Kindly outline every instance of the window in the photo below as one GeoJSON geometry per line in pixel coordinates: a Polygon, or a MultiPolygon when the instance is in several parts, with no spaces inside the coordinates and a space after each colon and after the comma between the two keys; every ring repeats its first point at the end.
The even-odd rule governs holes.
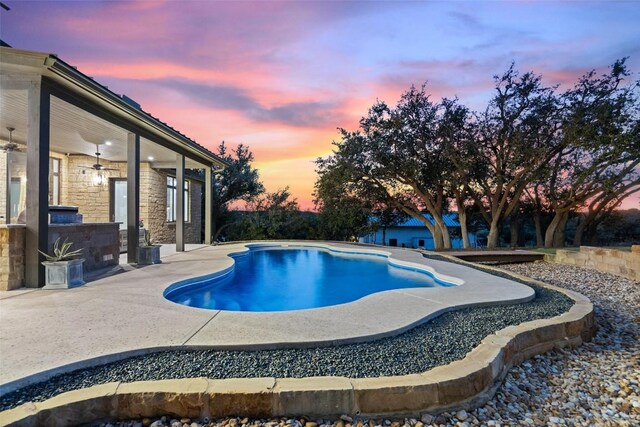
{"type": "Polygon", "coordinates": [[[51,157],[49,163],[49,205],[60,205],[60,163],[61,163],[60,159],[51,157]]]}
{"type": "MultiPolygon", "coordinates": [[[[177,217],[176,206],[176,193],[177,179],[174,177],[167,177],[167,222],[175,222],[177,217]]],[[[184,218],[185,222],[190,222],[190,182],[185,179],[184,186],[184,218]]]]}
{"type": "Polygon", "coordinates": [[[11,211],[10,213],[12,220],[13,223],[19,215],[21,210],[20,207],[21,185],[21,178],[12,177],[10,184],[10,199],[11,211]]]}

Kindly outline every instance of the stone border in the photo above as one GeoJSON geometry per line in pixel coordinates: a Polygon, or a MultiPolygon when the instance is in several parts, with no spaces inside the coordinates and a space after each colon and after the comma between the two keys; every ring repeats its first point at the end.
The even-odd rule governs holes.
{"type": "Polygon", "coordinates": [[[27,300],[49,312],[71,317],[58,328],[48,330],[49,324],[26,316],[24,310],[18,312],[36,335],[46,329],[54,339],[64,340],[69,345],[50,350],[41,339],[34,348],[26,345],[19,321],[6,326],[8,345],[23,349],[3,358],[2,378],[9,376],[0,386],[0,395],[78,368],[120,360],[125,353],[145,354],[165,349],[195,349],[240,350],[317,347],[369,341],[399,334],[446,312],[460,308],[527,302],[535,297],[535,291],[524,284],[454,263],[425,258],[420,251],[396,248],[375,248],[343,243],[280,241],[276,245],[310,246],[349,252],[368,253],[387,257],[387,262],[424,270],[442,280],[455,281],[457,286],[407,288],[377,292],[348,303],[309,309],[277,312],[240,312],[195,308],[171,302],[162,293],[173,285],[210,277],[233,267],[235,261],[228,254],[248,251],[247,245],[275,245],[269,241],[237,243],[215,247],[204,247],[194,252],[175,254],[165,263],[139,269],[93,282],[81,288],[61,291],[33,291],[10,301],[2,300],[3,306],[24,305],[27,300]],[[125,323],[103,307],[88,308],[87,299],[101,298],[118,304],[120,311],[130,313],[125,323]],[[100,319],[103,327],[94,330],[91,335],[76,335],[72,320],[100,319]],[[62,305],[52,303],[49,292],[63,292],[68,305],[78,306],[70,313],[61,312],[62,305]],[[150,317],[154,319],[156,331],[152,334],[139,333],[148,327],[150,317]],[[105,344],[116,337],[118,341],[117,351],[105,344]],[[160,316],[161,311],[170,315],[160,316]],[[139,302],[144,294],[144,303],[139,302]]]}
{"type": "MultiPolygon", "coordinates": [[[[251,417],[264,417],[305,415],[329,417],[344,414],[367,415],[395,415],[414,414],[422,411],[437,412],[472,408],[483,404],[492,397],[510,368],[533,356],[558,348],[576,346],[591,339],[595,333],[595,318],[592,303],[581,294],[556,287],[509,272],[512,277],[563,293],[576,302],[569,311],[553,318],[536,320],[505,328],[487,337],[461,360],[418,374],[399,376],[353,379],[341,377],[216,379],[199,378],[126,383],[114,382],[63,393],[40,403],[29,402],[0,414],[0,424],[10,426],[64,425],[86,423],[104,419],[127,419],[165,415],[196,417],[218,417],[242,414],[251,417]]],[[[506,274],[503,270],[482,266],[487,269],[506,274]]]]}

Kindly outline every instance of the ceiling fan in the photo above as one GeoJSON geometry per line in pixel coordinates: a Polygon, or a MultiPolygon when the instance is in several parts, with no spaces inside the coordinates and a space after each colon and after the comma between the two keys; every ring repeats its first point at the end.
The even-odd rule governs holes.
{"type": "Polygon", "coordinates": [[[96,163],[90,166],[80,166],[81,168],[86,169],[92,169],[98,171],[114,170],[118,170],[119,169],[111,168],[106,168],[104,165],[100,164],[100,158],[101,154],[99,148],[99,144],[96,144],[96,163]]]}
{"type": "Polygon", "coordinates": [[[1,150],[5,152],[9,152],[22,151],[18,148],[18,144],[14,143],[12,139],[12,132],[16,129],[10,126],[6,128],[9,132],[9,142],[6,144],[0,147],[1,150]]]}

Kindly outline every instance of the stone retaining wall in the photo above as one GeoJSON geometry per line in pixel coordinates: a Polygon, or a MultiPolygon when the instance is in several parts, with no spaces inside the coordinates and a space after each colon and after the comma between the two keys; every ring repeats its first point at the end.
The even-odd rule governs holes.
{"type": "Polygon", "coordinates": [[[25,225],[0,225],[0,290],[5,291],[19,288],[24,285],[25,243],[25,225]]]}
{"type": "Polygon", "coordinates": [[[55,426],[81,424],[103,419],[127,419],[165,415],[195,417],[217,417],[237,415],[252,417],[267,417],[300,415],[329,417],[343,414],[362,415],[395,415],[414,414],[422,411],[437,412],[462,408],[469,409],[483,404],[490,399],[510,368],[535,355],[557,348],[580,345],[583,341],[591,339],[595,332],[595,321],[592,303],[585,297],[572,291],[557,288],[511,273],[516,278],[560,291],[576,301],[567,313],[551,318],[532,321],[505,328],[487,337],[463,359],[419,374],[388,377],[353,379],[342,377],[286,378],[257,378],[217,380],[202,378],[125,383],[115,382],[64,393],[40,403],[29,402],[11,410],[0,413],[0,424],[11,426],[55,426]]]}
{"type": "Polygon", "coordinates": [[[567,250],[558,249],[555,255],[549,255],[545,256],[545,260],[556,263],[596,269],[596,270],[620,275],[630,279],[640,281],[640,245],[633,245],[630,252],[616,249],[595,247],[581,246],[579,252],[567,250]]]}

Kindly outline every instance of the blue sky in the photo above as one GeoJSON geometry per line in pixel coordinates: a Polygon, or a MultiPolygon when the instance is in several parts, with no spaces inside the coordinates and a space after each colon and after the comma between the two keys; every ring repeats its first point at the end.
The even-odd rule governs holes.
{"type": "Polygon", "coordinates": [[[0,37],[15,47],[56,53],[62,58],[117,92],[129,95],[147,110],[211,149],[221,141],[249,144],[256,157],[256,164],[269,191],[289,185],[303,207],[311,207],[314,177],[313,158],[329,154],[337,127],[356,128],[358,119],[377,98],[394,103],[405,89],[429,81],[428,88],[435,98],[456,96],[473,108],[483,108],[492,93],[492,75],[502,73],[514,60],[518,69],[542,74],[546,83],[568,85],[593,67],[605,73],[606,67],[621,57],[629,56],[629,67],[637,74],[640,70],[640,2],[546,1],[353,2],[267,1],[256,2],[174,1],[4,1],[12,11],[0,11],[0,37]]]}

